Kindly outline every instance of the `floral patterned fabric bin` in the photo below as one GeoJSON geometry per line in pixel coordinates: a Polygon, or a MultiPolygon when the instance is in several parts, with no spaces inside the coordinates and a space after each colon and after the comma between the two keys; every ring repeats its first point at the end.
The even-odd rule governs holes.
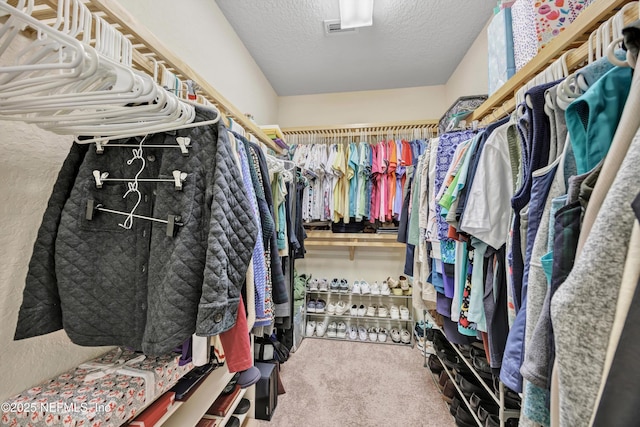
{"type": "Polygon", "coordinates": [[[156,398],[169,389],[183,376],[194,367],[191,363],[179,367],[179,355],[169,355],[157,357],[146,357],[128,350],[114,349],[104,355],[37,386],[31,388],[1,403],[0,426],[23,427],[61,426],[70,427],[117,427],[132,419],[156,398]],[[147,394],[153,394],[149,399],[147,394]]]}

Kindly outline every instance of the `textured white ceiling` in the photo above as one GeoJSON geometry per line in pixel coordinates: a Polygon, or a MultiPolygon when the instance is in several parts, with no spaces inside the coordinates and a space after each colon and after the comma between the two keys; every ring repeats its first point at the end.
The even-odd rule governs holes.
{"type": "Polygon", "coordinates": [[[329,19],[339,19],[339,0],[216,0],[218,5],[279,96],[365,90],[385,89],[444,84],[490,17],[496,0],[374,0],[373,27],[360,28],[357,34],[325,36],[323,21],[329,19]]]}

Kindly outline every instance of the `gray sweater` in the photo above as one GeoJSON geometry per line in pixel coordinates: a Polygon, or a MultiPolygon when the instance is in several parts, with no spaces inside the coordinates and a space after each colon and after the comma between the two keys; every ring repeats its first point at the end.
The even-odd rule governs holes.
{"type": "Polygon", "coordinates": [[[558,372],[561,425],[573,427],[588,426],[595,404],[601,380],[611,329],[615,316],[616,306],[629,240],[635,217],[630,205],[634,197],[640,190],[640,177],[637,167],[640,162],[640,132],[637,132],[612,185],[602,205],[583,249],[566,281],[557,291],[551,301],[551,314],[556,340],[556,359],[559,368],[558,372]]]}

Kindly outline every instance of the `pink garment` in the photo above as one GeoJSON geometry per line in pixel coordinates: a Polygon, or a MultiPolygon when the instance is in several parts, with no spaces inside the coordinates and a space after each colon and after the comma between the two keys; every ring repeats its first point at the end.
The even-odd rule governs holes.
{"type": "Polygon", "coordinates": [[[393,208],[396,192],[396,170],[398,165],[397,154],[397,147],[394,140],[389,140],[387,143],[388,163],[387,174],[387,185],[388,193],[386,203],[386,220],[390,222],[393,218],[393,208]]]}
{"type": "Polygon", "coordinates": [[[371,179],[370,177],[372,183],[371,188],[370,211],[370,222],[374,223],[378,217],[379,209],[379,202],[380,196],[379,187],[379,183],[377,178],[380,172],[378,160],[379,145],[372,145],[371,148],[372,161],[371,168],[371,179]]]}
{"type": "Polygon", "coordinates": [[[225,354],[228,371],[232,373],[243,371],[253,366],[253,356],[250,345],[247,320],[243,300],[241,295],[237,313],[237,319],[235,325],[230,329],[220,334],[220,340],[225,354]]]}
{"type": "Polygon", "coordinates": [[[387,176],[388,159],[387,146],[386,142],[382,141],[379,145],[379,154],[378,158],[380,170],[380,175],[379,173],[378,178],[380,189],[379,215],[378,219],[382,222],[386,221],[386,212],[388,195],[387,176]]]}

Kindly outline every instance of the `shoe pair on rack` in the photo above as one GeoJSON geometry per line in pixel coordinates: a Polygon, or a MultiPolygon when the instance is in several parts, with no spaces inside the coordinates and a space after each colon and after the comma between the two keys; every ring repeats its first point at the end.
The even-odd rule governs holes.
{"type": "Polygon", "coordinates": [[[329,288],[329,284],[328,279],[324,278],[319,279],[313,278],[308,281],[309,291],[314,292],[328,292],[329,288]]]}
{"type": "Polygon", "coordinates": [[[408,330],[404,329],[399,330],[395,328],[391,329],[391,338],[394,343],[399,343],[401,342],[405,344],[410,344],[411,340],[411,335],[408,330]]]}
{"type": "Polygon", "coordinates": [[[332,338],[345,338],[347,328],[345,323],[343,322],[335,323],[337,322],[330,322],[327,328],[327,337],[332,338]]]}
{"type": "Polygon", "coordinates": [[[316,300],[314,299],[310,299],[307,303],[307,313],[325,313],[326,303],[324,300],[320,299],[316,300]]]}
{"type": "Polygon", "coordinates": [[[359,327],[353,326],[353,325],[348,328],[348,338],[351,340],[355,340],[366,341],[368,336],[367,333],[367,329],[363,326],[357,326],[359,327]]]}
{"type": "Polygon", "coordinates": [[[402,305],[399,307],[395,305],[391,305],[390,312],[390,316],[392,320],[402,320],[406,321],[410,320],[410,314],[409,310],[406,306],[402,305]]]}
{"type": "Polygon", "coordinates": [[[307,322],[306,331],[306,336],[310,337],[314,335],[314,332],[317,337],[323,337],[327,331],[327,321],[320,321],[316,322],[316,321],[311,320],[307,322]]]}
{"type": "Polygon", "coordinates": [[[363,295],[372,293],[371,291],[371,287],[368,282],[367,282],[363,280],[361,281],[355,281],[351,290],[352,294],[361,294],[363,295]]]}
{"type": "Polygon", "coordinates": [[[391,289],[394,295],[399,296],[405,295],[407,296],[412,294],[412,288],[406,276],[399,276],[399,281],[389,277],[385,280],[387,284],[391,289]]]}
{"type": "Polygon", "coordinates": [[[368,330],[369,337],[369,341],[374,342],[386,342],[387,340],[388,333],[386,329],[382,328],[374,327],[370,327],[368,330]]]}
{"type": "Polygon", "coordinates": [[[349,287],[348,282],[345,278],[341,279],[334,278],[331,282],[330,287],[331,292],[340,292],[344,293],[348,292],[349,287]]]}
{"type": "Polygon", "coordinates": [[[362,304],[358,306],[355,304],[353,304],[350,309],[350,315],[353,316],[357,316],[361,317],[365,316],[365,315],[367,311],[366,307],[362,304]]]}

